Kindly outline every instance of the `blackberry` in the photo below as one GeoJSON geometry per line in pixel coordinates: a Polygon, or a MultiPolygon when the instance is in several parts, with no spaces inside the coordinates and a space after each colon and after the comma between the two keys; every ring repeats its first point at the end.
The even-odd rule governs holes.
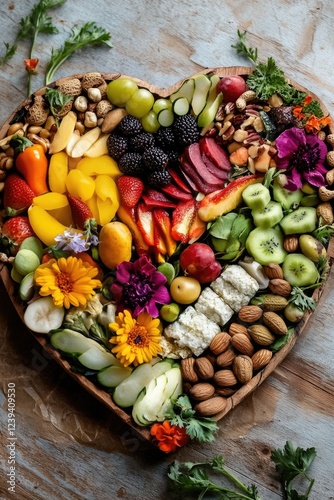
{"type": "Polygon", "coordinates": [[[119,168],[121,172],[127,175],[140,176],[144,171],[144,167],[141,154],[134,152],[126,152],[120,159],[118,163],[119,168]]]}
{"type": "Polygon", "coordinates": [[[165,152],[167,153],[169,160],[169,165],[177,165],[179,162],[179,158],[180,154],[176,149],[172,149],[165,152]]]}
{"type": "Polygon", "coordinates": [[[164,167],[164,169],[156,171],[151,172],[147,177],[147,182],[151,187],[156,188],[162,187],[165,186],[170,183],[172,179],[170,173],[164,167]]]}
{"type": "Polygon", "coordinates": [[[139,119],[134,117],[130,115],[126,115],[120,122],[118,125],[118,130],[124,135],[130,137],[132,137],[143,132],[143,128],[139,119]]]}
{"type": "Polygon", "coordinates": [[[110,134],[107,140],[107,146],[109,155],[116,160],[120,159],[122,155],[128,151],[128,140],[127,138],[120,135],[114,134],[110,134]]]}
{"type": "Polygon", "coordinates": [[[161,147],[164,150],[172,148],[175,146],[175,136],[172,127],[160,127],[156,134],[156,139],[157,145],[161,147]]]}
{"type": "Polygon", "coordinates": [[[164,169],[167,165],[168,161],[168,156],[162,149],[157,147],[153,147],[146,150],[143,154],[143,161],[145,166],[148,170],[155,171],[164,169]]]}
{"type": "Polygon", "coordinates": [[[155,145],[155,139],[152,133],[144,132],[135,136],[130,139],[130,148],[131,150],[136,152],[143,153],[146,149],[151,148],[155,145]]]}
{"type": "Polygon", "coordinates": [[[180,146],[184,147],[196,142],[198,142],[199,138],[199,129],[197,125],[196,120],[193,116],[188,114],[186,115],[178,116],[176,117],[173,125],[174,133],[176,137],[177,143],[180,146]]]}

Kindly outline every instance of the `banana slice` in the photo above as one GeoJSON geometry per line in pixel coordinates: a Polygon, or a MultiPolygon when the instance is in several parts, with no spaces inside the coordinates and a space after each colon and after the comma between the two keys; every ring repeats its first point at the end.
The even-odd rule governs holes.
{"type": "Polygon", "coordinates": [[[47,334],[51,330],[59,328],[62,324],[65,313],[65,308],[55,306],[51,297],[42,297],[29,304],[24,315],[24,321],[27,327],[34,332],[42,334],[47,334]]]}

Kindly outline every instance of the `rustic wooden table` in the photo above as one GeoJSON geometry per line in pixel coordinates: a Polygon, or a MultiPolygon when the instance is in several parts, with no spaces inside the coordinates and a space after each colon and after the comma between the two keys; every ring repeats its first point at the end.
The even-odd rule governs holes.
{"type": "MultiPolygon", "coordinates": [[[[334,278],[332,274],[317,309],[292,352],[259,389],[222,420],[215,444],[208,445],[191,444],[174,456],[160,456],[63,372],[42,350],[19,320],[1,282],[0,345],[1,358],[0,427],[1,464],[0,499],[106,499],[148,500],[169,498],[167,491],[167,467],[174,460],[201,461],[223,453],[229,467],[246,482],[256,482],[262,499],[271,500],[282,498],[270,452],[277,447],[283,447],[287,439],[302,447],[316,446],[317,456],[310,473],[316,479],[311,498],[325,500],[334,499],[334,483],[332,453],[334,445],[334,380],[333,373],[334,343],[333,336],[334,278]],[[16,393],[15,493],[8,492],[9,468],[7,393],[14,384],[16,393]]],[[[249,30],[248,42],[259,49],[260,60],[272,55],[289,77],[316,93],[334,116],[334,75],[332,33],[334,18],[334,4],[311,0],[296,3],[286,0],[250,0],[246,2],[235,0],[168,0],[135,2],[131,0],[67,2],[51,13],[59,30],[58,36],[39,36],[34,55],[40,59],[38,75],[33,78],[33,91],[43,85],[43,74],[52,47],[59,47],[68,35],[72,26],[94,20],[112,33],[113,48],[103,47],[85,50],[73,56],[57,73],[57,77],[94,70],[132,75],[162,87],[166,87],[207,67],[243,65],[248,64],[230,46],[237,41],[237,30],[249,30]]],[[[22,60],[28,56],[28,45],[23,42],[12,60],[0,70],[0,122],[4,122],[11,112],[25,97],[26,78],[22,60]]],[[[3,0],[0,6],[2,42],[13,43],[20,18],[28,14],[35,2],[31,0],[3,0]]]]}

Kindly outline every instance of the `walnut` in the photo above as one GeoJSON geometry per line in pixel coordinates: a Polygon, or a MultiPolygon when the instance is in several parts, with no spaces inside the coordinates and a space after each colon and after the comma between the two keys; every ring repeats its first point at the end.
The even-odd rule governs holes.
{"type": "Polygon", "coordinates": [[[29,109],[26,121],[28,124],[38,126],[44,124],[49,114],[49,110],[42,96],[38,95],[39,96],[35,96],[33,105],[29,109]]]}

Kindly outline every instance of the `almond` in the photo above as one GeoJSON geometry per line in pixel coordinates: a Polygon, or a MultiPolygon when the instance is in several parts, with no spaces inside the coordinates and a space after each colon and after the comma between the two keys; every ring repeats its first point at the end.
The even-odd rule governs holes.
{"type": "Polygon", "coordinates": [[[194,367],[195,363],[195,358],[191,357],[190,358],[186,358],[181,360],[181,371],[183,380],[193,383],[197,383],[199,379],[194,367]]]}
{"type": "Polygon", "coordinates": [[[240,353],[248,356],[252,356],[254,352],[254,347],[249,337],[243,334],[236,334],[232,337],[231,342],[234,348],[240,353]]]}
{"type": "Polygon", "coordinates": [[[284,277],[282,268],[277,264],[275,263],[269,263],[268,265],[264,266],[264,269],[265,273],[269,279],[274,279],[276,278],[283,279],[284,277]]]}
{"type": "Polygon", "coordinates": [[[221,332],[215,336],[212,340],[209,347],[212,352],[213,353],[217,355],[220,354],[225,351],[228,347],[230,343],[231,337],[227,332],[221,332]]]}
{"type": "Polygon", "coordinates": [[[214,374],[213,381],[215,385],[226,387],[234,386],[237,382],[236,376],[235,376],[234,372],[230,369],[222,369],[224,370],[219,370],[214,374]]]}
{"type": "Polygon", "coordinates": [[[266,294],[262,303],[264,309],[268,311],[279,311],[285,309],[285,308],[288,304],[288,300],[286,298],[279,295],[271,294],[266,294]]]}
{"type": "Polygon", "coordinates": [[[194,364],[194,368],[199,377],[204,380],[210,379],[213,377],[214,373],[214,368],[211,362],[205,357],[201,357],[196,359],[194,364]]]}
{"type": "Polygon", "coordinates": [[[289,282],[283,279],[276,278],[269,281],[269,289],[274,293],[281,296],[286,297],[290,295],[292,287],[291,286],[289,282]]]}
{"type": "Polygon", "coordinates": [[[253,373],[253,366],[251,358],[249,356],[241,355],[237,355],[233,362],[233,371],[236,376],[237,380],[242,384],[244,384],[248,382],[252,379],[253,373]]]}
{"type": "Polygon", "coordinates": [[[294,235],[284,236],[283,245],[284,249],[289,253],[292,253],[297,251],[299,244],[299,238],[296,236],[294,235]]]}
{"type": "Polygon", "coordinates": [[[247,327],[238,323],[231,323],[230,327],[229,328],[229,332],[228,332],[231,337],[235,335],[236,334],[243,334],[249,337],[247,330],[247,327]]]}
{"type": "Polygon", "coordinates": [[[231,366],[236,355],[236,353],[232,345],[230,347],[218,356],[216,360],[216,363],[219,368],[222,368],[226,367],[231,366]]]}
{"type": "Polygon", "coordinates": [[[210,417],[219,413],[225,409],[227,402],[226,404],[226,399],[220,396],[216,396],[204,401],[203,401],[197,404],[194,408],[196,412],[199,416],[210,417]]]}
{"type": "Polygon", "coordinates": [[[102,126],[102,132],[105,133],[109,133],[113,131],[124,117],[127,113],[125,109],[121,108],[117,108],[108,112],[104,118],[104,120],[102,126]]]}
{"type": "Polygon", "coordinates": [[[238,315],[239,319],[244,322],[249,323],[254,322],[260,319],[262,315],[263,311],[262,310],[259,306],[253,305],[246,305],[248,306],[244,306],[239,310],[238,315]]]}
{"type": "Polygon", "coordinates": [[[270,330],[272,332],[277,335],[286,335],[288,332],[288,328],[283,318],[276,313],[274,312],[265,312],[263,315],[263,322],[270,330]]]}
{"type": "Polygon", "coordinates": [[[253,370],[256,371],[261,369],[269,363],[272,358],[273,354],[272,352],[267,349],[260,349],[252,356],[253,370]]]}
{"type": "Polygon", "coordinates": [[[190,395],[194,400],[201,401],[207,400],[213,396],[215,392],[215,387],[209,383],[204,382],[202,383],[198,383],[192,386],[189,392],[190,395]]]}
{"type": "Polygon", "coordinates": [[[248,331],[251,337],[257,344],[265,346],[272,344],[275,339],[274,335],[273,335],[267,327],[263,325],[253,325],[248,328],[248,331]]]}
{"type": "Polygon", "coordinates": [[[220,396],[227,397],[231,396],[235,393],[237,389],[236,388],[226,387],[216,387],[215,389],[216,393],[220,396]]]}

